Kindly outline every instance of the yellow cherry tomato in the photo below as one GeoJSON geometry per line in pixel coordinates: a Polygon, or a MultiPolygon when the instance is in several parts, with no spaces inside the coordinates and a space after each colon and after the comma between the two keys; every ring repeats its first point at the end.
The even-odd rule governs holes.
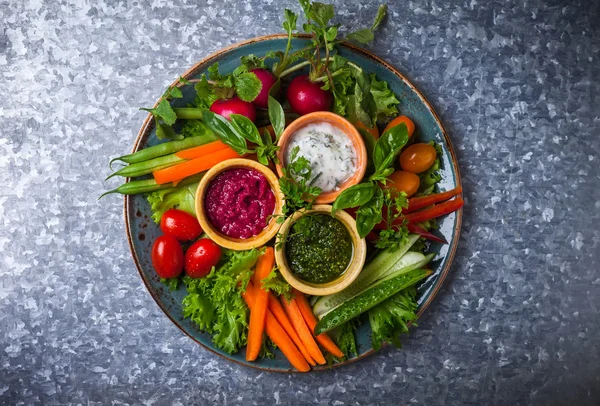
{"type": "Polygon", "coordinates": [[[403,170],[417,174],[427,170],[434,164],[437,155],[435,149],[432,145],[423,143],[417,143],[409,146],[400,154],[400,165],[403,170]]]}
{"type": "Polygon", "coordinates": [[[356,128],[365,130],[371,134],[375,140],[379,139],[379,131],[377,125],[375,125],[371,128],[369,128],[363,124],[360,120],[358,120],[353,123],[356,128]]]}
{"type": "Polygon", "coordinates": [[[385,186],[383,186],[387,189],[392,189],[397,192],[405,192],[408,198],[413,195],[417,192],[420,185],[420,178],[413,173],[405,171],[400,170],[394,172],[389,176],[385,186]]]}
{"type": "Polygon", "coordinates": [[[408,137],[410,138],[413,134],[415,129],[415,125],[413,121],[409,118],[405,116],[399,116],[395,118],[385,127],[384,132],[384,133],[391,128],[403,123],[406,125],[408,132],[408,137]]]}

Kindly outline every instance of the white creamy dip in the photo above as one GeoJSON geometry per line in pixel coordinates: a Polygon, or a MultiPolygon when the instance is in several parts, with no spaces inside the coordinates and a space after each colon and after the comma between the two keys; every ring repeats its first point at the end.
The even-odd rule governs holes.
{"type": "Polygon", "coordinates": [[[313,179],[317,177],[313,184],[325,192],[338,190],[340,186],[357,171],[357,155],[351,140],[342,130],[326,122],[314,124],[310,124],[293,133],[285,153],[285,165],[289,164],[291,154],[295,147],[299,148],[297,156],[302,156],[309,160],[312,170],[313,179]]]}

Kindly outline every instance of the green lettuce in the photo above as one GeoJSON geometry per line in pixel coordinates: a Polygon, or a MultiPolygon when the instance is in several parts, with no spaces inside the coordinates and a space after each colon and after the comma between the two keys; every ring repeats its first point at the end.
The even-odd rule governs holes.
{"type": "Polygon", "coordinates": [[[416,288],[413,286],[396,294],[370,310],[369,311],[369,320],[372,331],[372,343],[373,349],[378,350],[381,346],[383,342],[389,342],[393,344],[397,347],[401,347],[401,343],[398,336],[402,333],[408,333],[408,322],[414,322],[417,318],[416,311],[417,313],[418,305],[416,298],[416,288]]]}
{"type": "Polygon", "coordinates": [[[262,288],[268,291],[272,292],[277,296],[283,295],[288,301],[291,300],[291,286],[284,280],[279,271],[274,268],[267,277],[262,280],[262,288]]]}
{"type": "Polygon", "coordinates": [[[371,73],[370,78],[370,92],[375,102],[376,106],[377,118],[381,120],[398,114],[397,106],[399,102],[395,95],[389,88],[387,82],[377,80],[376,75],[371,73]]]}
{"type": "Polygon", "coordinates": [[[240,251],[224,250],[222,259],[219,267],[214,267],[206,277],[200,278],[191,278],[187,276],[183,278],[188,294],[183,300],[183,314],[185,318],[189,318],[203,331],[212,334],[213,343],[218,347],[231,354],[239,351],[247,343],[247,331],[249,310],[241,295],[260,253],[258,248],[246,251],[240,251]]]}
{"type": "Polygon", "coordinates": [[[172,208],[177,208],[180,210],[185,211],[195,216],[195,195],[198,183],[188,185],[175,187],[161,190],[150,193],[147,199],[151,206],[153,221],[158,224],[166,211],[172,208]]]}

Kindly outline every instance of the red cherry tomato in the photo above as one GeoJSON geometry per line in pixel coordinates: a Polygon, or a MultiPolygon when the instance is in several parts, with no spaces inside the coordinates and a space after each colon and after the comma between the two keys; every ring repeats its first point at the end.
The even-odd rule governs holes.
{"type": "Polygon", "coordinates": [[[202,238],[190,246],[186,252],[185,257],[185,270],[188,276],[195,278],[205,277],[218,262],[221,256],[221,250],[219,246],[211,240],[207,238],[202,238]]]}
{"type": "Polygon", "coordinates": [[[239,114],[248,117],[251,121],[255,121],[256,117],[256,111],[254,106],[252,103],[243,101],[236,96],[230,99],[219,99],[212,103],[210,107],[210,111],[214,113],[218,114],[228,119],[231,114],[239,114]]]}
{"type": "Polygon", "coordinates": [[[181,241],[188,241],[197,239],[202,232],[201,226],[196,218],[190,214],[181,210],[171,209],[165,212],[161,218],[160,227],[164,234],[170,235],[181,241]]]}
{"type": "Polygon", "coordinates": [[[171,278],[179,276],[182,270],[184,257],[182,248],[179,242],[173,236],[167,235],[162,235],[156,239],[153,245],[151,255],[152,263],[158,275],[162,278],[171,278]]]}

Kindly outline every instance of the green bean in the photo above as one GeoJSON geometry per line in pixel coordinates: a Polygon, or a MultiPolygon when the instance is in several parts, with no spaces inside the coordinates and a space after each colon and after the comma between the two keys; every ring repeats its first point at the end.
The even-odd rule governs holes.
{"type": "Polygon", "coordinates": [[[218,139],[214,134],[208,134],[206,135],[198,136],[186,138],[182,140],[166,142],[161,144],[146,148],[131,154],[115,158],[110,161],[109,166],[111,166],[113,162],[119,160],[129,164],[132,164],[146,161],[151,159],[170,154],[186,149],[199,146],[218,139]]]}
{"type": "Polygon", "coordinates": [[[204,109],[196,108],[191,108],[188,107],[184,108],[173,108],[174,111],[177,117],[177,119],[192,119],[201,120],[202,118],[202,110],[204,109]]]}
{"type": "MultiPolygon", "coordinates": [[[[153,179],[137,180],[131,181],[121,185],[115,189],[105,192],[97,200],[109,194],[119,193],[125,195],[134,195],[144,193],[150,193],[156,191],[175,187],[175,185],[171,182],[164,184],[157,184],[155,180],[153,179]]],[[[206,172],[191,176],[180,181],[176,186],[183,186],[195,183],[201,180],[205,173],[206,172]]]]}
{"type": "Polygon", "coordinates": [[[185,161],[185,159],[179,158],[174,154],[172,154],[152,159],[142,162],[131,164],[113,173],[104,180],[107,180],[115,176],[130,177],[135,177],[149,174],[155,171],[169,167],[185,161]]]}

